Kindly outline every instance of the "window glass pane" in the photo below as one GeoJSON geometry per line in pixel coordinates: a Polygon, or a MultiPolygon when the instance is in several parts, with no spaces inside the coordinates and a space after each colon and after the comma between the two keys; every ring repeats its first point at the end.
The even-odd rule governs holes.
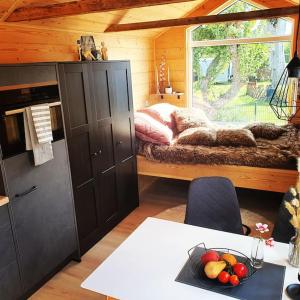
{"type": "Polygon", "coordinates": [[[259,8],[254,5],[251,4],[243,1],[241,0],[237,0],[239,1],[236,1],[232,4],[219,13],[220,14],[236,13],[239,12],[245,12],[259,10],[259,8]]]}
{"type": "MultiPolygon", "coordinates": [[[[265,37],[276,36],[291,35],[292,33],[293,23],[287,19],[279,18],[275,18],[273,19],[257,20],[238,22],[231,22],[216,24],[201,25],[192,32],[192,41],[215,40],[229,39],[246,38],[250,38],[265,37]]],[[[245,12],[253,10],[259,10],[255,7],[242,1],[237,1],[237,2],[224,10],[220,14],[230,13],[245,12]]]]}
{"type": "Polygon", "coordinates": [[[235,23],[230,22],[226,23],[216,24],[201,25],[192,32],[192,41],[217,40],[231,39],[246,38],[253,38],[266,37],[292,35],[292,23],[283,19],[276,18],[278,19],[264,20],[258,20],[235,23]]]}
{"type": "Polygon", "coordinates": [[[256,121],[267,122],[273,122],[280,124],[285,123],[277,119],[270,107],[269,102],[280,76],[288,62],[290,58],[291,42],[278,42],[276,43],[263,43],[222,46],[200,47],[193,48],[193,107],[197,107],[206,111],[212,121],[248,123],[256,121]]]}

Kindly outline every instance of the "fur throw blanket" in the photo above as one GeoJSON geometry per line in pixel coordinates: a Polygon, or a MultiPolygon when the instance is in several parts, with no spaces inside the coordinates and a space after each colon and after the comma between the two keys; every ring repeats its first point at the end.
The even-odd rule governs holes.
{"type": "Polygon", "coordinates": [[[297,158],[300,157],[300,129],[292,125],[282,126],[285,130],[279,138],[272,140],[261,138],[256,138],[257,147],[240,147],[216,146],[214,147],[202,145],[197,146],[189,145],[184,145],[174,144],[169,146],[165,145],[157,145],[146,142],[138,141],[137,146],[138,154],[145,156],[147,159],[162,162],[183,164],[215,164],[236,165],[269,168],[288,169],[297,170],[297,158]]]}

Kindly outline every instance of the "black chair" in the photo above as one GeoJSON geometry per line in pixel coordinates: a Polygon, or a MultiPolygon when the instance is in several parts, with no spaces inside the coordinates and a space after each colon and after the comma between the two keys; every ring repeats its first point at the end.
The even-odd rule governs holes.
{"type": "Polygon", "coordinates": [[[243,225],[241,219],[240,209],[235,189],[232,183],[229,179],[222,177],[201,177],[203,178],[194,179],[191,183],[189,189],[187,206],[186,210],[185,223],[188,224],[233,233],[244,235],[243,234],[249,235],[250,231],[249,227],[243,225]],[[243,226],[246,228],[246,233],[244,233],[243,226]]]}
{"type": "Polygon", "coordinates": [[[293,227],[290,223],[291,216],[290,214],[285,207],[285,201],[290,201],[293,199],[293,195],[289,192],[287,192],[284,196],[281,204],[279,210],[276,222],[275,223],[272,235],[275,241],[285,243],[289,243],[290,239],[295,235],[295,231],[293,227]]]}

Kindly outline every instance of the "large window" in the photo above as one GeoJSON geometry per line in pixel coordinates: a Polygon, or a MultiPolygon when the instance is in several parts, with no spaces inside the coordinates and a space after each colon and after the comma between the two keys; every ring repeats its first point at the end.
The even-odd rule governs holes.
{"type": "MultiPolygon", "coordinates": [[[[247,123],[256,121],[282,123],[283,121],[278,120],[269,106],[269,102],[280,76],[291,57],[291,47],[293,23],[287,19],[275,19],[202,25],[191,31],[192,75],[192,106],[200,108],[206,111],[211,120],[221,122],[247,123]]],[[[242,1],[237,1],[221,13],[229,13],[253,10],[257,8],[242,1]]]]}

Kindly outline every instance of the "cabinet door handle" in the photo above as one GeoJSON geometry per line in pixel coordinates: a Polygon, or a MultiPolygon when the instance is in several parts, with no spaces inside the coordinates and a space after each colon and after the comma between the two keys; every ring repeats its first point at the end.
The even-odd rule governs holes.
{"type": "Polygon", "coordinates": [[[123,141],[119,141],[115,144],[120,145],[124,144],[123,143],[123,141]]]}
{"type": "Polygon", "coordinates": [[[96,152],[91,154],[92,157],[95,157],[99,154],[96,152]]]}
{"type": "Polygon", "coordinates": [[[100,155],[102,154],[102,150],[100,149],[98,152],[99,156],[100,155]]]}
{"type": "Polygon", "coordinates": [[[22,193],[18,194],[15,195],[15,198],[18,198],[23,197],[37,190],[38,187],[36,186],[34,186],[32,187],[28,190],[22,193]]]}

